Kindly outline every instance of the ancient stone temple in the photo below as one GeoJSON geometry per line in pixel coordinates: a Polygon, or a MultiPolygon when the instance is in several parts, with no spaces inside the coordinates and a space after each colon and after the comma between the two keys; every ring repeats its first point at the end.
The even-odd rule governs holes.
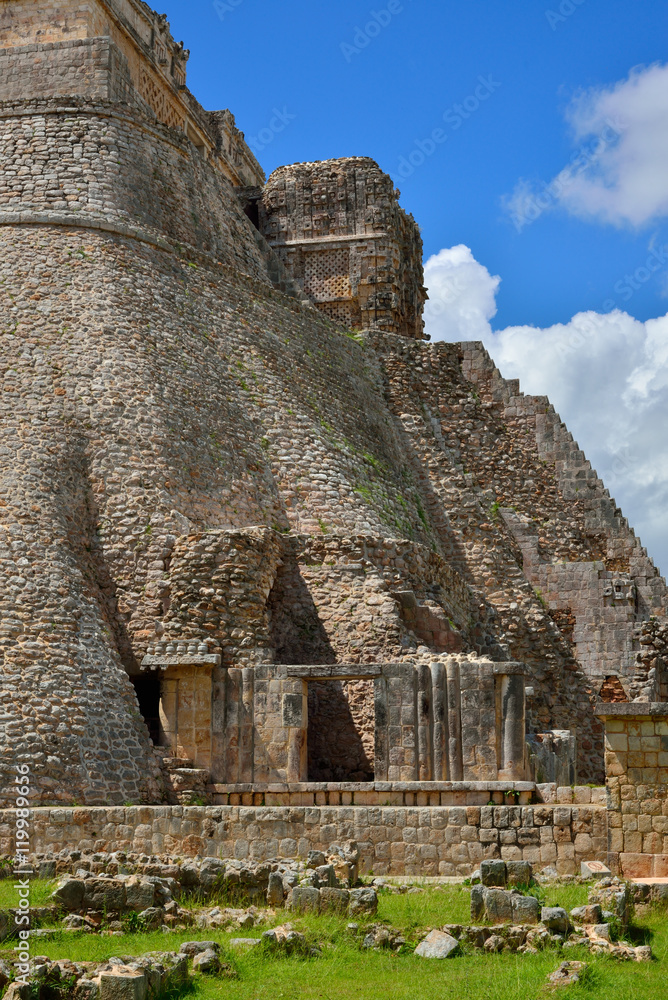
{"type": "Polygon", "coordinates": [[[296,284],[323,314],[339,325],[357,330],[370,327],[417,339],[423,336],[422,310],[425,298],[422,267],[422,243],[416,222],[400,208],[392,181],[373,160],[360,157],[283,167],[274,172],[256,197],[258,226],[296,284]]]}
{"type": "MultiPolygon", "coordinates": [[[[523,858],[572,871],[582,858],[657,859],[667,847],[661,825],[668,777],[663,721],[668,695],[665,582],[547,399],[523,395],[516,381],[505,381],[479,343],[425,343],[420,236],[387,175],[371,159],[354,158],[282,167],[267,180],[228,110],[206,112],[186,87],[187,49],[172,38],[167,22],[140,0],[0,0],[0,295],[3,301],[0,448],[0,769],[5,807],[18,762],[31,768],[37,847],[79,841],[203,853],[297,851],[354,835],[374,871],[466,872],[483,857],[523,858]],[[653,773],[649,830],[625,828],[621,810],[622,785],[639,786],[644,769],[653,773]],[[642,730],[642,716],[654,727],[644,750],[630,743],[642,730]],[[611,811],[602,787],[607,733],[611,811]]],[[[0,815],[0,840],[11,850],[11,828],[0,815]]]]}

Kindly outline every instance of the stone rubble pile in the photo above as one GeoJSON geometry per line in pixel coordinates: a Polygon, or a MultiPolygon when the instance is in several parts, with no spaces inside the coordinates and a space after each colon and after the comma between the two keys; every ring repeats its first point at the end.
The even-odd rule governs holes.
{"type": "Polygon", "coordinates": [[[351,916],[377,912],[377,895],[372,888],[353,888],[358,878],[359,848],[352,840],[344,845],[333,844],[327,852],[311,851],[305,861],[289,859],[254,862],[209,857],[186,859],[132,855],[121,853],[83,855],[79,852],[63,852],[56,858],[41,858],[37,870],[42,878],[61,874],[52,896],[54,907],[65,912],[64,927],[71,931],[96,931],[102,928],[120,932],[129,925],[148,930],[161,926],[181,929],[194,924],[201,928],[230,926],[251,927],[265,919],[254,904],[289,908],[297,912],[347,912],[351,916]],[[237,909],[222,906],[201,907],[212,896],[251,903],[249,909],[237,909]],[[194,901],[201,905],[195,913],[187,904],[194,901]]]}
{"type": "MultiPolygon", "coordinates": [[[[623,933],[627,930],[633,907],[634,887],[614,877],[601,879],[589,890],[589,904],[571,910],[570,915],[564,908],[541,906],[538,897],[525,893],[535,883],[530,865],[524,862],[506,862],[499,860],[486,860],[481,863],[479,875],[480,883],[471,887],[471,927],[450,926],[442,928],[452,939],[491,951],[509,950],[532,953],[551,944],[564,947],[586,946],[594,953],[607,953],[624,960],[647,961],[651,959],[651,949],[643,946],[635,948],[623,941],[615,941],[616,931],[623,933]]],[[[432,953],[429,935],[418,947],[416,953],[425,957],[440,957],[432,953]]],[[[439,937],[439,947],[447,949],[439,937]]]]}
{"type": "Polygon", "coordinates": [[[156,952],[137,957],[113,957],[104,963],[81,962],[75,963],[67,959],[52,961],[44,957],[36,957],[31,961],[28,985],[10,983],[2,1000],[51,1000],[55,995],[62,1000],[145,1000],[149,997],[156,997],[182,987],[191,980],[191,970],[216,974],[232,972],[217,959],[218,945],[209,942],[210,950],[200,951],[200,941],[181,945],[181,953],[169,952],[156,952]]]}

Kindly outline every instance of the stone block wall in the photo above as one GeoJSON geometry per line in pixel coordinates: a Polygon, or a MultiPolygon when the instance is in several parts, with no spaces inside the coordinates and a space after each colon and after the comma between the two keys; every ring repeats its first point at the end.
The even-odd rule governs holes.
{"type": "MultiPolygon", "coordinates": [[[[327,850],[332,843],[354,839],[360,844],[362,872],[424,876],[470,874],[485,857],[527,861],[537,866],[553,865],[561,874],[579,873],[581,860],[606,860],[606,807],[589,805],[469,806],[292,806],[286,807],[218,806],[61,809],[38,809],[33,814],[31,844],[32,851],[57,851],[66,846],[84,850],[133,851],[146,854],[193,855],[262,859],[277,857],[306,856],[310,850],[327,850]]],[[[0,812],[0,852],[13,853],[13,812],[0,812]]]]}
{"type": "Polygon", "coordinates": [[[599,704],[597,711],[605,720],[606,766],[606,783],[608,791],[609,825],[609,865],[628,878],[668,877],[668,704],[635,702],[626,704],[599,704]]]}
{"type": "Polygon", "coordinates": [[[44,42],[0,50],[0,101],[19,101],[28,98],[51,98],[62,95],[134,103],[134,96],[127,61],[118,47],[108,37],[80,39],[57,42],[44,42]]]}
{"type": "Polygon", "coordinates": [[[0,151],[5,167],[0,185],[0,222],[21,221],[37,224],[75,225],[121,232],[135,232],[154,245],[166,245],[165,241],[175,241],[215,255],[216,259],[268,283],[267,264],[229,182],[202,158],[185,136],[152,122],[141,110],[110,102],[75,97],[64,102],[58,99],[0,103],[0,151]]]}
{"type": "Polygon", "coordinates": [[[0,25],[4,48],[0,50],[0,101],[73,96],[120,101],[140,107],[163,124],[182,133],[216,169],[237,186],[262,184],[265,176],[229,112],[206,113],[186,88],[186,66],[190,52],[172,38],[166,16],[155,13],[148,5],[137,0],[93,0],[85,5],[69,0],[0,0],[0,25]]]}
{"type": "Polygon", "coordinates": [[[500,412],[509,431],[525,443],[520,450],[534,452],[532,473],[524,489],[510,470],[498,469],[493,488],[504,520],[520,547],[524,572],[532,585],[536,587],[573,647],[577,659],[598,693],[607,676],[618,675],[629,691],[639,647],[635,633],[637,624],[654,615],[665,616],[667,603],[665,582],[595,471],[547,399],[521,394],[517,380],[504,380],[481,344],[461,344],[464,373],[475,385],[485,405],[500,412]],[[537,509],[550,496],[550,510],[540,517],[537,509]],[[540,473],[539,463],[545,463],[553,483],[540,473]],[[533,501],[522,493],[538,485],[533,501]]]}

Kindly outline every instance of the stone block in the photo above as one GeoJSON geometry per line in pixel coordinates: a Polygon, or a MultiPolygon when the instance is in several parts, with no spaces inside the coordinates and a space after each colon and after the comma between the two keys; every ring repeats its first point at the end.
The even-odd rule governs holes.
{"type": "Polygon", "coordinates": [[[267,898],[267,902],[270,907],[282,906],[284,901],[284,894],[283,877],[277,872],[271,872],[268,879],[267,898]]]}
{"type": "Polygon", "coordinates": [[[130,878],[125,885],[125,908],[139,912],[153,906],[155,899],[155,888],[152,883],[136,878],[130,878]]]}
{"type": "Polygon", "coordinates": [[[311,887],[295,887],[292,891],[290,899],[290,907],[293,911],[300,912],[311,912],[316,913],[320,912],[320,893],[318,889],[311,887]]]}
{"type": "Polygon", "coordinates": [[[511,893],[503,889],[497,888],[485,888],[483,892],[483,898],[486,918],[492,923],[502,923],[509,922],[513,919],[512,908],[511,893]]]}
{"type": "Polygon", "coordinates": [[[514,924],[537,924],[540,919],[540,905],[538,900],[532,896],[524,896],[516,894],[512,894],[511,898],[512,920],[514,924]]]}
{"type": "Polygon", "coordinates": [[[501,860],[491,859],[482,861],[480,867],[482,885],[489,887],[505,887],[507,883],[507,874],[505,862],[501,860]]]}
{"type": "MultiPolygon", "coordinates": [[[[107,912],[121,912],[125,907],[125,886],[110,879],[93,879],[84,880],[83,908],[87,910],[99,910],[107,912]]],[[[153,905],[153,898],[151,898],[151,905],[153,905]]]]}
{"type": "Polygon", "coordinates": [[[580,864],[580,873],[583,878],[607,878],[611,873],[607,865],[604,865],[602,861],[582,861],[580,864]]]}
{"type": "Polygon", "coordinates": [[[85,882],[81,879],[76,879],[65,876],[58,884],[52,895],[52,899],[55,904],[61,906],[65,909],[71,911],[79,910],[82,906],[83,902],[85,882]]]}
{"type": "Polygon", "coordinates": [[[221,966],[220,960],[214,949],[207,949],[196,954],[193,959],[193,971],[198,972],[203,974],[214,975],[220,972],[221,966]]]}
{"type": "Polygon", "coordinates": [[[330,887],[325,887],[319,889],[320,897],[320,912],[332,912],[345,913],[348,907],[350,899],[350,894],[349,890],[330,887]]]}
{"type": "Polygon", "coordinates": [[[435,929],[431,931],[421,943],[416,948],[414,954],[420,957],[435,959],[444,959],[449,957],[457,951],[459,947],[459,943],[456,939],[446,932],[435,929]]]}
{"type": "Polygon", "coordinates": [[[375,890],[368,888],[359,888],[350,890],[349,903],[349,915],[353,917],[365,914],[373,915],[377,912],[378,904],[378,898],[375,890]]]}
{"type": "Polygon", "coordinates": [[[570,917],[574,923],[590,925],[599,924],[602,920],[602,912],[600,904],[591,904],[573,908],[570,912],[570,917]]]}
{"type": "Polygon", "coordinates": [[[99,977],[100,988],[99,1000],[146,1000],[148,987],[146,975],[142,972],[129,970],[119,966],[117,971],[101,973],[99,977]]]}
{"type": "Polygon", "coordinates": [[[570,920],[568,914],[564,908],[560,907],[542,907],[541,912],[541,921],[551,933],[566,935],[570,927],[570,920]]]}
{"type": "Polygon", "coordinates": [[[527,886],[531,884],[532,872],[531,865],[525,861],[508,861],[506,865],[507,884],[510,886],[527,886]]]}
{"type": "Polygon", "coordinates": [[[476,924],[483,920],[485,915],[484,888],[482,885],[474,885],[471,890],[471,898],[470,902],[471,916],[471,923],[476,924]]]}

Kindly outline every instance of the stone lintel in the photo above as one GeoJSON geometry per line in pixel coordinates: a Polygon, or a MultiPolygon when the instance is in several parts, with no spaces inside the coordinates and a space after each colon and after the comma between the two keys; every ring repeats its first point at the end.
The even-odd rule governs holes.
{"type": "Polygon", "coordinates": [[[497,676],[512,676],[519,675],[528,676],[530,672],[524,663],[512,661],[493,662],[493,673],[497,676]]]}
{"type": "Polygon", "coordinates": [[[374,678],[382,675],[383,664],[336,664],[334,665],[325,665],[309,666],[299,665],[286,667],[287,676],[293,678],[301,678],[307,680],[340,680],[374,678]]]}
{"type": "Polygon", "coordinates": [[[631,702],[607,703],[598,701],[596,705],[595,713],[598,717],[605,718],[634,717],[668,717],[668,702],[631,702]]]}
{"type": "Polygon", "coordinates": [[[146,655],[141,662],[141,669],[145,670],[159,668],[165,669],[171,666],[200,666],[211,667],[220,666],[221,660],[220,654],[187,654],[163,655],[146,655]]]}
{"type": "Polygon", "coordinates": [[[330,245],[339,243],[346,244],[364,242],[370,240],[388,239],[390,235],[386,232],[372,232],[374,233],[352,234],[338,234],[330,236],[324,236],[312,238],[301,238],[282,241],[278,240],[266,240],[272,248],[283,247],[296,247],[305,246],[311,249],[316,249],[320,246],[330,245]]]}

